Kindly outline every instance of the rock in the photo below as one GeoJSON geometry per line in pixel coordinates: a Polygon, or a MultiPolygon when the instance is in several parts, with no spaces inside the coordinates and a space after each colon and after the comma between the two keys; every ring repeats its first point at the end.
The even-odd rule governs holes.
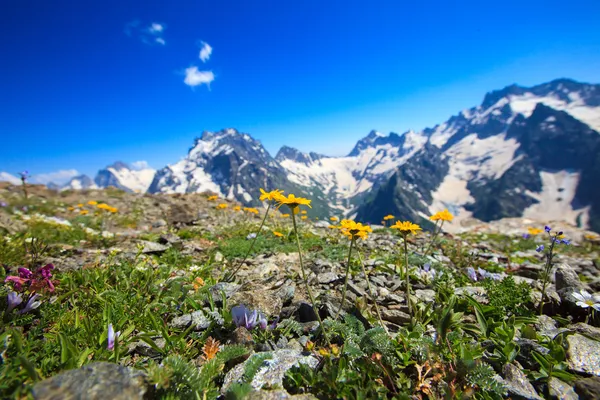
{"type": "Polygon", "coordinates": [[[478,302],[482,304],[486,304],[490,302],[487,297],[487,293],[485,288],[477,286],[468,286],[464,287],[455,288],[455,295],[468,295],[474,298],[478,302]]]}
{"type": "Polygon", "coordinates": [[[348,283],[348,290],[349,290],[357,295],[361,297],[365,297],[366,295],[365,291],[358,286],[356,284],[349,280],[348,283]]]}
{"type": "Polygon", "coordinates": [[[167,222],[163,219],[158,219],[152,223],[152,227],[155,228],[159,228],[167,226],[167,222]]]}
{"type": "Polygon", "coordinates": [[[555,284],[557,292],[559,292],[564,289],[571,289],[578,290],[583,289],[583,286],[576,271],[573,268],[566,264],[561,264],[563,265],[558,266],[555,273],[555,284]]]}
{"type": "Polygon", "coordinates": [[[525,399],[538,400],[542,400],[543,398],[539,396],[531,384],[522,370],[518,367],[512,364],[505,364],[503,368],[504,384],[509,395],[510,395],[525,399]]]}
{"type": "Polygon", "coordinates": [[[226,374],[220,393],[226,393],[230,385],[235,382],[243,382],[246,365],[255,361],[257,357],[268,357],[263,361],[261,366],[249,383],[254,389],[283,387],[283,379],[287,371],[292,368],[301,364],[307,365],[311,368],[315,368],[319,363],[318,359],[311,354],[307,354],[296,350],[286,349],[282,349],[271,352],[261,353],[255,353],[242,363],[237,365],[226,374]]]}
{"type": "Polygon", "coordinates": [[[144,399],[149,388],[145,373],[116,364],[104,362],[96,362],[77,369],[69,370],[37,383],[32,390],[33,399],[75,399],[102,400],[106,399],[117,400],[144,399]]]}
{"type": "Polygon", "coordinates": [[[583,374],[600,376],[600,342],[588,338],[579,334],[575,334],[567,336],[568,347],[567,352],[567,363],[572,371],[583,374]]]}
{"type": "Polygon", "coordinates": [[[535,360],[531,356],[532,351],[535,351],[541,354],[545,355],[549,353],[549,350],[545,347],[541,345],[535,340],[521,338],[515,340],[516,344],[521,348],[517,356],[517,361],[526,368],[530,369],[534,369],[537,365],[535,360]]]}
{"type": "Polygon", "coordinates": [[[143,246],[142,253],[147,254],[159,254],[165,252],[170,247],[165,245],[153,242],[142,240],[138,242],[143,246]]]}
{"type": "Polygon", "coordinates": [[[411,321],[410,315],[402,311],[392,309],[385,308],[381,309],[382,319],[399,325],[407,323],[411,321]]]}
{"type": "Polygon", "coordinates": [[[575,323],[577,324],[567,326],[569,330],[574,331],[595,340],[600,342],[600,328],[594,327],[589,325],[585,323],[575,323]]]}
{"type": "Polygon", "coordinates": [[[296,289],[296,283],[291,280],[287,280],[282,286],[277,289],[275,293],[281,300],[284,305],[292,301],[295,295],[296,289]]]}
{"type": "Polygon", "coordinates": [[[579,399],[584,400],[600,400],[600,377],[595,376],[591,377],[585,378],[575,381],[574,388],[575,392],[579,395],[579,399]]]}
{"type": "MultiPolygon", "coordinates": [[[[152,347],[147,343],[143,341],[140,341],[129,344],[128,349],[128,354],[138,354],[143,356],[152,357],[159,357],[163,354],[152,347]]],[[[156,337],[152,339],[158,348],[164,349],[166,342],[162,337],[156,337]]]]}
{"type": "Polygon", "coordinates": [[[435,300],[436,291],[429,289],[424,289],[422,290],[415,290],[415,296],[421,301],[422,301],[426,303],[433,303],[435,300]]]}
{"type": "Polygon", "coordinates": [[[252,391],[243,399],[248,400],[317,400],[317,398],[310,394],[305,394],[291,395],[286,391],[282,389],[276,390],[264,390],[252,391]]]}
{"type": "Polygon", "coordinates": [[[170,324],[173,327],[177,329],[186,329],[193,324],[194,327],[194,331],[198,331],[206,329],[210,326],[211,320],[206,317],[202,311],[195,311],[195,312],[177,317],[172,320],[170,324]]]}
{"type": "Polygon", "coordinates": [[[234,330],[232,338],[233,343],[250,347],[253,347],[254,343],[253,338],[250,332],[245,327],[241,326],[234,330]]]}
{"type": "Polygon", "coordinates": [[[186,205],[172,204],[168,214],[167,219],[169,225],[174,225],[178,224],[187,225],[191,224],[196,220],[197,214],[188,206],[186,205]]]}
{"type": "Polygon", "coordinates": [[[554,399],[563,400],[578,400],[579,397],[572,386],[563,381],[556,378],[552,377],[549,382],[549,390],[550,398],[554,399]]]}
{"type": "Polygon", "coordinates": [[[220,303],[222,300],[222,293],[224,293],[226,298],[229,298],[240,289],[240,285],[236,283],[224,282],[220,282],[208,288],[210,292],[214,301],[220,303]]]}
{"type": "Polygon", "coordinates": [[[176,235],[171,233],[166,233],[168,234],[161,234],[158,240],[158,243],[165,245],[169,245],[174,247],[178,249],[180,249],[183,247],[183,243],[181,238],[180,237],[176,235]]]}
{"type": "Polygon", "coordinates": [[[327,272],[320,274],[317,276],[317,280],[319,284],[327,284],[333,282],[334,282],[340,279],[340,276],[333,272],[327,272]]]}
{"type": "Polygon", "coordinates": [[[554,338],[559,332],[557,328],[557,322],[549,316],[543,314],[537,317],[537,321],[534,326],[536,330],[539,334],[550,338],[554,338]]]}
{"type": "Polygon", "coordinates": [[[233,294],[229,299],[228,306],[233,307],[238,305],[242,305],[251,310],[257,310],[263,313],[268,317],[272,317],[279,316],[283,303],[281,298],[277,294],[277,292],[268,290],[254,289],[256,290],[240,291],[233,294]]]}
{"type": "Polygon", "coordinates": [[[326,221],[322,220],[315,223],[314,222],[314,227],[319,228],[328,228],[330,225],[330,223],[326,221]]]}

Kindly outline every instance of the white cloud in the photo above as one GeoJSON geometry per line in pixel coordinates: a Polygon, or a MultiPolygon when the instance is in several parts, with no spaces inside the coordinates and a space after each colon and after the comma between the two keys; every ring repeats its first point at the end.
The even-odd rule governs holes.
{"type": "Polygon", "coordinates": [[[207,62],[209,59],[212,53],[212,47],[207,43],[202,41],[202,47],[199,53],[199,57],[202,61],[203,62],[207,62]]]}
{"type": "Polygon", "coordinates": [[[163,32],[164,28],[164,25],[159,23],[152,23],[148,29],[150,33],[155,34],[157,34],[163,32]]]}
{"type": "Polygon", "coordinates": [[[151,169],[152,169],[148,163],[147,161],[139,160],[141,161],[136,161],[132,163],[131,164],[132,169],[138,170],[151,169]]]}
{"type": "Polygon", "coordinates": [[[164,38],[164,33],[167,26],[163,23],[153,22],[148,25],[144,25],[137,19],[126,24],[124,30],[126,35],[132,37],[136,37],[144,43],[146,44],[153,45],[158,44],[163,45],[167,44],[164,38]]]}
{"type": "Polygon", "coordinates": [[[6,172],[0,172],[0,182],[4,181],[9,182],[13,184],[20,184],[21,182],[21,180],[15,176],[10,174],[6,172]]]}
{"type": "Polygon", "coordinates": [[[214,80],[214,75],[212,71],[199,71],[197,66],[193,66],[185,69],[185,76],[184,83],[189,86],[194,87],[200,85],[205,84],[210,87],[210,83],[214,80]]]}
{"type": "Polygon", "coordinates": [[[55,183],[60,185],[68,182],[72,178],[80,174],[77,170],[73,169],[68,170],[61,170],[53,172],[33,175],[30,180],[32,183],[43,184],[55,183]]]}

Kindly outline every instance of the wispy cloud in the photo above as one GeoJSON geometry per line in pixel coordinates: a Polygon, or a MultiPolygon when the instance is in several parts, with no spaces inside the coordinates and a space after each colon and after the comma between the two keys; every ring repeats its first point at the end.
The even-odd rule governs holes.
{"type": "Polygon", "coordinates": [[[156,44],[165,45],[166,41],[164,38],[164,33],[167,26],[163,23],[155,22],[150,23],[149,25],[143,24],[137,19],[126,24],[124,30],[125,34],[130,37],[136,37],[144,43],[149,45],[156,44]]]}
{"type": "Polygon", "coordinates": [[[215,79],[214,75],[212,71],[199,71],[197,66],[193,66],[185,69],[185,76],[184,83],[189,86],[193,87],[205,84],[210,88],[210,83],[215,79]]]}
{"type": "Polygon", "coordinates": [[[142,160],[138,161],[136,161],[132,163],[131,164],[132,169],[138,170],[151,169],[153,168],[147,163],[149,162],[142,160]]]}
{"type": "Polygon", "coordinates": [[[201,41],[201,45],[202,45],[201,49],[199,53],[199,57],[202,62],[206,63],[209,59],[212,53],[212,48],[208,43],[201,41]]]}
{"type": "Polygon", "coordinates": [[[61,170],[48,173],[37,174],[32,176],[30,180],[32,183],[45,184],[53,183],[58,184],[63,184],[68,182],[72,178],[80,174],[77,170],[73,169],[68,170],[61,170]]]}
{"type": "Polygon", "coordinates": [[[0,182],[7,181],[5,182],[9,182],[13,184],[20,184],[21,182],[21,180],[15,176],[9,173],[5,172],[0,172],[0,182]]]}

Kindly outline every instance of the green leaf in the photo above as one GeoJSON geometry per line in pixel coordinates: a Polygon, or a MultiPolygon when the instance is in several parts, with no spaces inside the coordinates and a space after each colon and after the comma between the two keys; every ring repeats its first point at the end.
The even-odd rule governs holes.
{"type": "Polygon", "coordinates": [[[39,374],[35,368],[34,364],[25,357],[20,355],[17,358],[29,377],[31,379],[35,382],[37,382],[40,378],[39,374]]]}

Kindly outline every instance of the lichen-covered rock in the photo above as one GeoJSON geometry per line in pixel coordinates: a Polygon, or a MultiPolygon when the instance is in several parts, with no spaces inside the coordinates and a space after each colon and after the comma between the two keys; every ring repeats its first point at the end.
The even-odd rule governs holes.
{"type": "Polygon", "coordinates": [[[552,399],[565,400],[577,400],[580,398],[572,386],[563,381],[553,377],[549,382],[549,394],[552,399]]]}
{"type": "Polygon", "coordinates": [[[575,372],[590,375],[600,376],[600,342],[586,337],[579,334],[574,334],[567,337],[568,346],[567,353],[567,361],[570,369],[575,372]]]}
{"type": "Polygon", "coordinates": [[[78,399],[95,400],[126,400],[145,399],[149,389],[145,374],[134,369],[116,364],[101,362],[97,362],[75,369],[66,371],[38,383],[32,389],[33,399],[40,400],[78,399]]]}
{"type": "Polygon", "coordinates": [[[274,291],[259,289],[255,289],[253,290],[246,290],[237,292],[230,297],[228,302],[228,306],[233,307],[238,305],[242,305],[251,310],[257,310],[269,317],[279,316],[283,303],[281,297],[274,291]]]}
{"type": "Polygon", "coordinates": [[[503,368],[504,384],[509,395],[520,398],[534,400],[542,400],[543,398],[537,394],[537,393],[522,370],[518,367],[512,364],[506,364],[503,368]]]}
{"type": "Polygon", "coordinates": [[[198,331],[206,329],[210,326],[211,320],[205,316],[202,311],[196,311],[190,314],[186,314],[175,318],[171,321],[170,325],[175,328],[180,329],[186,329],[192,325],[194,326],[193,330],[198,331]]]}
{"type": "Polygon", "coordinates": [[[303,364],[315,369],[319,362],[313,355],[300,352],[301,351],[290,349],[282,349],[271,352],[263,353],[255,353],[242,363],[236,366],[226,374],[224,382],[221,389],[221,393],[226,393],[230,385],[235,382],[242,383],[247,365],[256,361],[255,358],[269,356],[263,362],[249,384],[255,389],[282,388],[283,384],[283,379],[286,372],[293,367],[303,364]]]}

